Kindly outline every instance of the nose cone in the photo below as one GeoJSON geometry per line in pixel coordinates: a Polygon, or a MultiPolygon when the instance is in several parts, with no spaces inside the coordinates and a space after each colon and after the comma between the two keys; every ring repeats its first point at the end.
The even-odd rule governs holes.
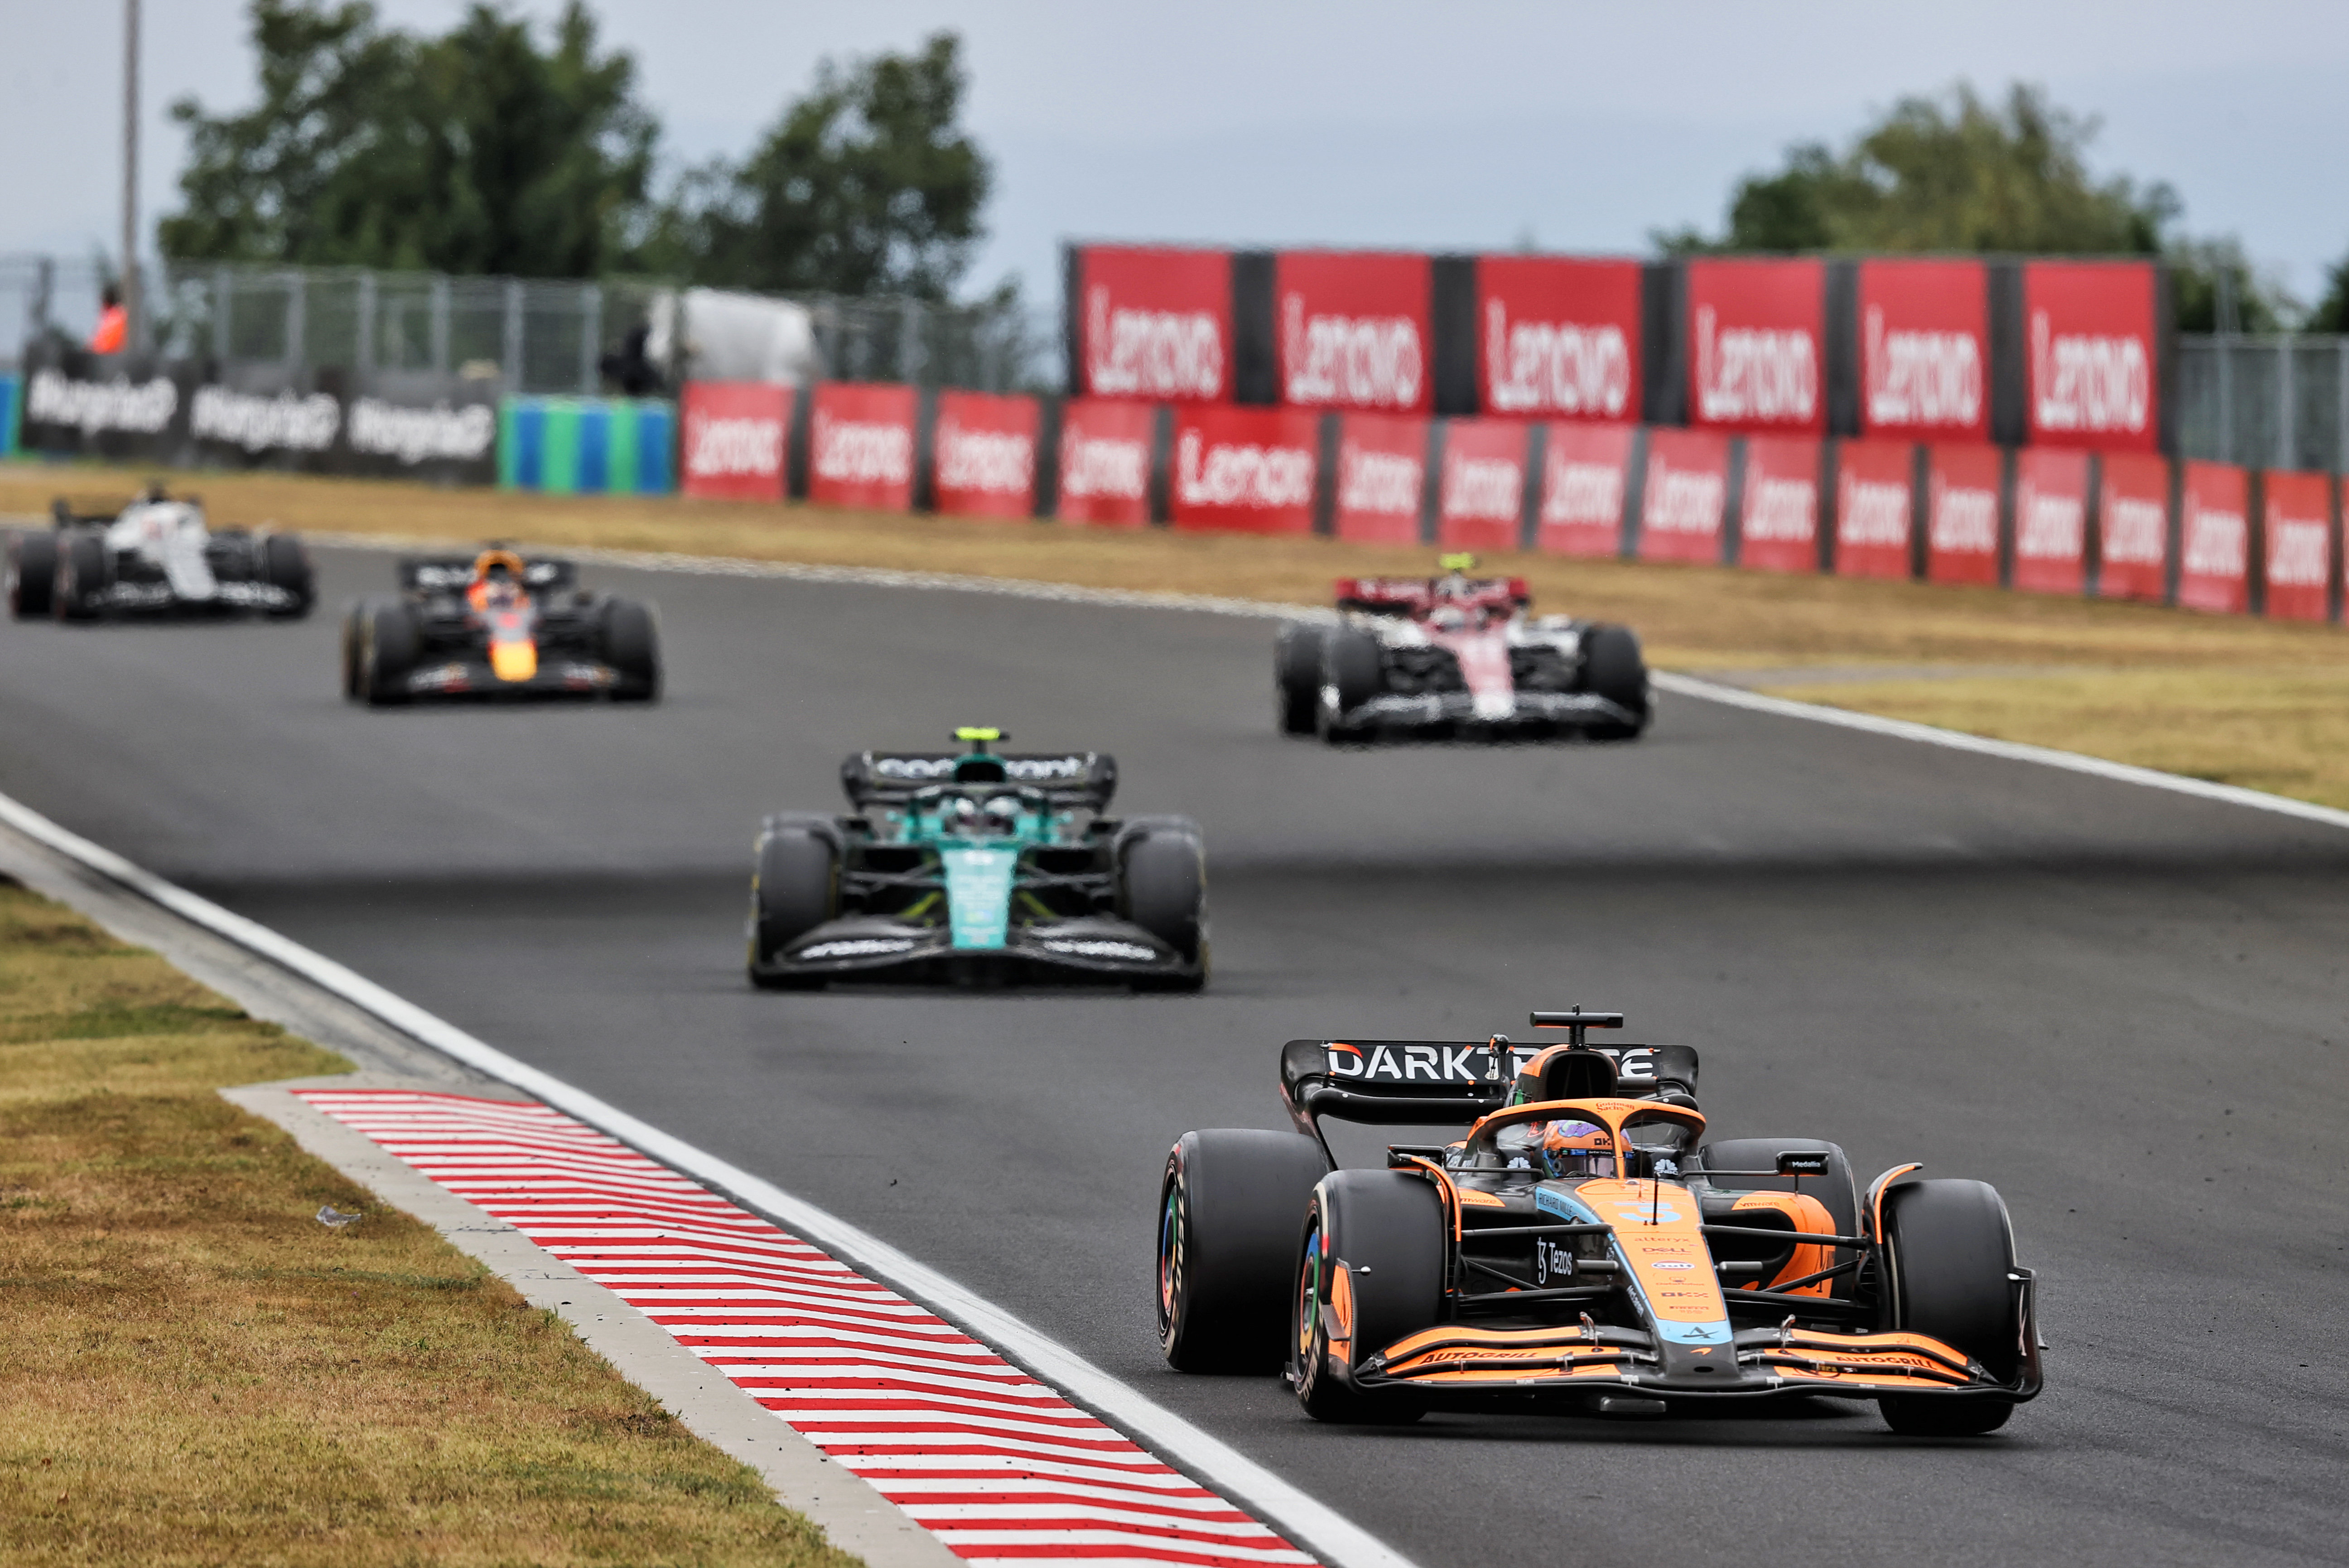
{"type": "Polygon", "coordinates": [[[500,640],[491,643],[490,659],[493,672],[499,680],[511,682],[527,681],[535,675],[538,665],[537,650],[533,642],[527,640],[500,640]]]}

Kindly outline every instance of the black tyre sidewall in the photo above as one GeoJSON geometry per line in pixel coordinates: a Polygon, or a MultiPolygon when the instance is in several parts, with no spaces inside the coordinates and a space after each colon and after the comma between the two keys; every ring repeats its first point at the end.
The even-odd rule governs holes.
{"type": "Polygon", "coordinates": [[[1403,1336],[1437,1323],[1442,1310],[1444,1223],[1441,1201],[1427,1179],[1400,1170],[1339,1170],[1323,1179],[1315,1190],[1299,1239],[1288,1324],[1295,1384],[1300,1403],[1317,1420],[1413,1420],[1425,1407],[1407,1393],[1364,1394],[1351,1384],[1352,1368],[1403,1336]],[[1342,1356],[1330,1348],[1324,1313],[1307,1322],[1309,1303],[1330,1302],[1333,1280],[1340,1268],[1349,1273],[1354,1309],[1350,1346],[1342,1356]],[[1317,1260],[1312,1250],[1317,1232],[1322,1241],[1317,1260]]]}
{"type": "Polygon", "coordinates": [[[265,582],[294,594],[297,602],[292,607],[270,612],[279,618],[300,618],[308,615],[316,601],[315,571],[301,539],[295,535],[272,533],[258,541],[258,574],[265,582]]]}
{"type": "Polygon", "coordinates": [[[1206,936],[1205,848],[1195,828],[1171,823],[1151,826],[1128,837],[1119,849],[1119,895],[1123,917],[1176,949],[1188,963],[1201,962],[1206,936]]]}
{"type": "Polygon", "coordinates": [[[408,701],[409,694],[400,681],[414,670],[420,645],[412,615],[402,602],[383,599],[362,610],[362,682],[366,698],[371,705],[387,705],[408,701]]]}
{"type": "Polygon", "coordinates": [[[1933,1337],[1974,1358],[1998,1381],[2016,1380],[2022,1362],[2021,1330],[2010,1273],[2014,1264],[2012,1229],[2005,1208],[1995,1189],[1981,1181],[1945,1179],[1899,1183],[1885,1194],[1882,1209],[1888,1327],[1933,1337]]]}
{"type": "Polygon", "coordinates": [[[1619,725],[1593,726],[1595,738],[1630,738],[1643,730],[1651,715],[1647,667],[1637,636],[1627,627],[1599,624],[1584,632],[1581,685],[1585,691],[1608,699],[1635,715],[1635,723],[1628,729],[1619,725]]]}
{"type": "Polygon", "coordinates": [[[624,684],[614,691],[615,698],[625,701],[651,701],[658,696],[661,681],[657,622],[652,608],[642,601],[616,597],[606,602],[601,618],[599,632],[605,661],[622,676],[624,684]]]}
{"type": "Polygon", "coordinates": [[[11,534],[7,554],[7,589],[10,613],[17,619],[45,618],[49,615],[57,556],[56,535],[45,532],[11,534]]]}
{"type": "Polygon", "coordinates": [[[779,951],[791,941],[834,917],[838,909],[839,850],[831,838],[807,825],[771,822],[763,827],[756,848],[750,896],[750,963],[755,970],[771,964],[779,951]]]}
{"type": "Polygon", "coordinates": [[[1276,691],[1278,723],[1282,733],[1296,735],[1313,734],[1319,701],[1325,628],[1299,623],[1287,623],[1280,628],[1276,648],[1276,691]]]}
{"type": "Polygon", "coordinates": [[[1299,1226],[1317,1185],[1330,1168],[1319,1144],[1301,1134],[1241,1128],[1187,1132],[1170,1152],[1161,1183],[1154,1298],[1162,1351],[1170,1366],[1185,1372],[1269,1373],[1285,1362],[1288,1298],[1299,1226]]]}

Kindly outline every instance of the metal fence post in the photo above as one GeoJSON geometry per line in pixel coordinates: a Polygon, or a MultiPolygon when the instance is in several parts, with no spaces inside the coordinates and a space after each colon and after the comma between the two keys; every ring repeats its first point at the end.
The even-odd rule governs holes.
{"type": "Polygon", "coordinates": [[[580,296],[579,392],[584,397],[595,395],[598,389],[598,369],[602,330],[602,292],[599,286],[592,283],[581,286],[580,296]]]}
{"type": "Polygon", "coordinates": [[[296,271],[284,274],[288,288],[285,315],[284,364],[291,370],[299,371],[305,361],[306,326],[306,277],[302,272],[296,271]]]}
{"type": "Polygon", "coordinates": [[[2235,456],[2235,425],[2233,412],[2231,369],[2232,335],[2220,333],[2213,335],[2217,377],[2218,419],[2218,462],[2232,463],[2235,456]]]}
{"type": "Polygon", "coordinates": [[[523,286],[519,279],[508,278],[504,287],[502,358],[503,373],[508,393],[518,394],[523,390],[523,379],[524,343],[523,286]]]}
{"type": "Polygon", "coordinates": [[[36,339],[46,337],[49,328],[55,280],[55,264],[53,258],[44,255],[37,262],[35,285],[27,302],[27,337],[36,339]]]}
{"type": "Polygon", "coordinates": [[[919,340],[924,308],[918,300],[907,297],[901,308],[899,355],[901,380],[909,385],[917,384],[924,357],[919,340]]]}
{"type": "Polygon", "coordinates": [[[430,367],[435,373],[444,375],[449,371],[451,296],[450,278],[444,274],[435,274],[432,279],[429,293],[429,327],[430,367]]]}
{"type": "Polygon", "coordinates": [[[2286,333],[2279,337],[2277,347],[2277,376],[2279,406],[2276,452],[2274,465],[2279,470],[2289,471],[2296,467],[2295,437],[2294,379],[2292,372],[2292,335],[2286,333]]]}
{"type": "Polygon", "coordinates": [[[233,275],[227,266],[214,268],[212,277],[211,334],[213,358],[224,363],[229,358],[232,342],[231,315],[233,295],[233,275]]]}
{"type": "Polygon", "coordinates": [[[357,281],[356,331],[354,368],[357,377],[371,377],[376,362],[378,330],[377,315],[378,304],[377,276],[371,270],[362,270],[357,281]]]}

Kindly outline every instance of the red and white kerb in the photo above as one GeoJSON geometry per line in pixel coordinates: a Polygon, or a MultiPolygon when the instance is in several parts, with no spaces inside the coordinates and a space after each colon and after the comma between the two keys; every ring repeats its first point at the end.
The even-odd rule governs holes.
{"type": "Polygon", "coordinates": [[[306,1090],[300,1096],[620,1296],[971,1562],[1010,1563],[1046,1558],[1100,1564],[1309,1567],[1315,1560],[1217,1494],[1201,1487],[929,1311],[779,1228],[571,1117],[542,1105],[406,1091],[306,1090]]]}

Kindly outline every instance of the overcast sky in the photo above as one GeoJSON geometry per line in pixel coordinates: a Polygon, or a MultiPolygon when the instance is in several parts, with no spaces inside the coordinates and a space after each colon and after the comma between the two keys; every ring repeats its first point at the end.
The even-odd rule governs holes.
{"type": "MultiPolygon", "coordinates": [[[[2194,233],[2233,233],[2305,298],[2349,247],[2349,6],[2339,0],[1975,0],[1604,5],[1191,0],[1187,5],[902,0],[822,5],[754,0],[600,0],[606,38],[635,52],[673,160],[743,151],[826,56],[913,46],[940,26],[962,29],[975,80],[968,120],[999,172],[973,288],[1016,272],[1040,302],[1056,295],[1055,246],[1064,237],[1456,248],[1508,247],[1528,234],[1546,250],[1643,251],[1651,228],[1720,223],[1729,185],[1798,137],[1841,140],[1899,95],[1967,78],[1992,89],[2017,77],[2047,84],[2064,105],[2102,116],[2098,167],[2173,182],[2194,233]]],[[[115,0],[0,0],[0,251],[111,249],[119,162],[120,5],[115,0]]],[[[163,108],[189,92],[216,110],[249,102],[254,80],[242,0],[146,0],[144,199],[146,227],[172,204],[182,145],[163,108]]],[[[394,23],[439,30],[460,13],[454,0],[380,0],[394,23]]]]}

